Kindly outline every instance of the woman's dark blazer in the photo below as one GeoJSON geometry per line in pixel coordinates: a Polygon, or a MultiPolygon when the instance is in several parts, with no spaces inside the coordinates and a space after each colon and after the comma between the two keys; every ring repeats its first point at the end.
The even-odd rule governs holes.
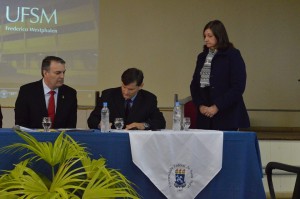
{"type": "Polygon", "coordinates": [[[245,64],[239,50],[232,48],[225,50],[219,50],[212,59],[209,92],[209,103],[204,98],[204,89],[200,88],[200,72],[204,64],[208,51],[204,51],[198,55],[197,62],[193,77],[190,86],[190,90],[193,100],[193,101],[197,108],[197,128],[205,129],[209,129],[209,125],[211,121],[213,129],[221,130],[224,129],[232,129],[245,128],[250,126],[249,119],[242,95],[244,92],[246,84],[246,71],[245,64]],[[219,111],[211,120],[200,113],[199,109],[200,105],[204,105],[209,106],[214,104],[218,107],[219,111]]]}

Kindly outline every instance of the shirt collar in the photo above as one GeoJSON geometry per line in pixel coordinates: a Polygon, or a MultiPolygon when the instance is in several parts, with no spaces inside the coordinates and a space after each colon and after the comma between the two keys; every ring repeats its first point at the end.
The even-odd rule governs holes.
{"type": "MultiPolygon", "coordinates": [[[[44,94],[48,94],[51,90],[46,84],[44,81],[44,78],[42,81],[43,84],[44,94]]],[[[54,88],[55,93],[58,93],[58,88],[56,88],[55,90],[54,88]]]]}
{"type": "Polygon", "coordinates": [[[138,92],[136,95],[131,98],[132,103],[133,102],[137,96],[138,92]]]}

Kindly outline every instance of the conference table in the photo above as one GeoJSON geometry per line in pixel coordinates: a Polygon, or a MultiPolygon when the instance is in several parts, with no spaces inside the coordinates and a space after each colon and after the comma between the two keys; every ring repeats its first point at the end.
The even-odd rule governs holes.
{"type": "MultiPolygon", "coordinates": [[[[222,167],[220,171],[196,197],[198,199],[265,199],[266,197],[263,186],[262,179],[262,167],[258,142],[255,132],[234,132],[226,131],[224,134],[222,167]]],[[[98,130],[85,130],[77,131],[76,130],[67,132],[72,138],[80,143],[85,145],[93,158],[104,157],[107,161],[107,167],[117,169],[137,186],[136,189],[143,199],[162,199],[166,198],[141,170],[133,163],[131,153],[130,141],[128,133],[102,133],[98,130]]],[[[23,142],[21,138],[11,129],[0,129],[0,148],[18,142],[23,142]]],[[[0,171],[5,170],[12,169],[14,164],[18,162],[21,155],[19,152],[12,154],[0,153],[0,171]]],[[[54,141],[59,134],[58,132],[40,133],[42,132],[30,132],[38,141],[54,141]]]]}

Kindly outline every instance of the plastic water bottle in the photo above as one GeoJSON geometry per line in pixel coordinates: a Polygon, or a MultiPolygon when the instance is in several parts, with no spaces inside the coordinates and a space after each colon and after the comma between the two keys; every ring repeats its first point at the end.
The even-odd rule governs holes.
{"type": "Polygon", "coordinates": [[[107,106],[107,102],[103,102],[103,108],[101,110],[101,132],[109,132],[110,128],[109,119],[109,110],[107,106]]]}
{"type": "Polygon", "coordinates": [[[179,102],[176,102],[175,106],[173,110],[173,130],[176,131],[180,131],[181,129],[181,120],[182,116],[180,104],[179,102]]]}

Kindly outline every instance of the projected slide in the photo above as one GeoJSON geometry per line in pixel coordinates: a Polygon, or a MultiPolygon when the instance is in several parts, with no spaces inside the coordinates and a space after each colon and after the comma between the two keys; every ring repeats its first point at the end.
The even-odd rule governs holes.
{"type": "Polygon", "coordinates": [[[96,86],[97,82],[98,51],[99,9],[99,0],[1,0],[0,5],[0,96],[1,104],[5,104],[4,100],[12,97],[15,98],[20,85],[41,79],[41,62],[44,57],[48,55],[53,55],[61,57],[66,61],[66,75],[65,82],[80,92],[96,86]]]}

